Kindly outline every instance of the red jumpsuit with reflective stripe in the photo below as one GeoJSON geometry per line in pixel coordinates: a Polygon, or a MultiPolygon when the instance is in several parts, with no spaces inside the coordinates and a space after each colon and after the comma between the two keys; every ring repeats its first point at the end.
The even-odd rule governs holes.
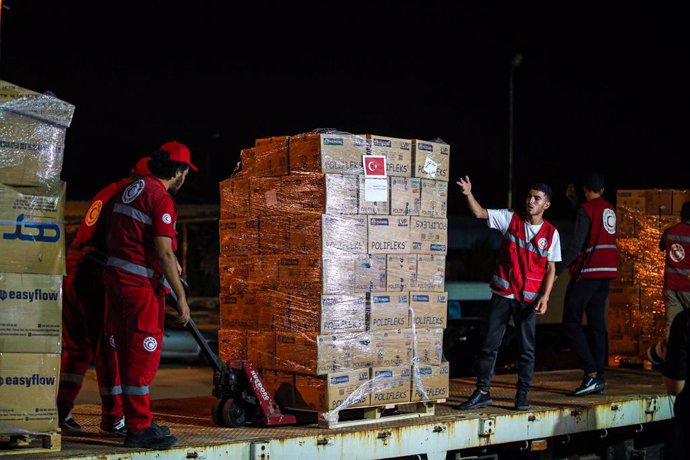
{"type": "Polygon", "coordinates": [[[173,250],[177,248],[175,226],[177,215],[174,201],[162,183],[154,177],[148,177],[132,183],[112,201],[112,208],[108,210],[109,219],[108,244],[108,259],[104,277],[108,304],[106,326],[113,335],[122,383],[123,401],[127,430],[133,432],[143,430],[151,425],[152,417],[149,398],[149,386],[158,370],[163,333],[164,307],[164,291],[160,282],[163,275],[156,255],[154,238],[160,236],[171,237],[173,250]]]}
{"type": "Polygon", "coordinates": [[[59,416],[61,420],[68,415],[81,388],[84,376],[90,364],[94,360],[102,405],[102,423],[114,426],[123,416],[120,384],[115,353],[103,331],[105,305],[105,292],[102,279],[102,274],[106,258],[105,230],[103,219],[99,219],[104,205],[114,195],[122,191],[130,179],[123,179],[107,186],[97,193],[84,216],[79,229],[67,252],[67,273],[63,281],[63,299],[62,314],[63,318],[60,381],[57,400],[59,416]]]}

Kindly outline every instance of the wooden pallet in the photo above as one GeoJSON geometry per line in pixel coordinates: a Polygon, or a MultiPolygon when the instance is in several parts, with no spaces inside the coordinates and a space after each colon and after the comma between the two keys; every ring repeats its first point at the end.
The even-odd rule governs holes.
{"type": "Polygon", "coordinates": [[[61,450],[61,434],[52,432],[42,434],[0,435],[0,456],[11,455],[23,455],[27,454],[52,452],[61,450]]]}

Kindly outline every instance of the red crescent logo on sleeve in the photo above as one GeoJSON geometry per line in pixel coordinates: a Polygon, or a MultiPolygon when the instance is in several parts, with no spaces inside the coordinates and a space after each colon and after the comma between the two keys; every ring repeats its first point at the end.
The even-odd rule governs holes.
{"type": "Polygon", "coordinates": [[[84,220],[86,225],[90,227],[94,225],[97,221],[101,212],[103,204],[101,200],[95,200],[91,205],[87,211],[84,220]]]}

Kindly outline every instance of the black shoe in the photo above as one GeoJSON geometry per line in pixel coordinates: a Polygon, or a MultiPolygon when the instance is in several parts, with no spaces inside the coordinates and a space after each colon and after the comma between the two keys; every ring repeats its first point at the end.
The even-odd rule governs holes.
{"type": "Polygon", "coordinates": [[[159,425],[154,421],[151,422],[151,427],[159,432],[161,435],[168,436],[170,435],[170,430],[168,426],[160,425],[159,425]]]}
{"type": "Polygon", "coordinates": [[[469,399],[456,408],[460,410],[465,410],[476,409],[486,407],[492,405],[492,401],[490,393],[482,394],[480,390],[476,389],[469,398],[469,399]]]}
{"type": "Polygon", "coordinates": [[[159,450],[167,449],[173,447],[177,442],[177,438],[171,435],[163,435],[156,429],[152,427],[147,428],[136,432],[128,432],[125,439],[124,446],[127,447],[138,447],[159,450]]]}
{"type": "Polygon", "coordinates": [[[647,357],[650,362],[656,367],[660,367],[664,365],[664,360],[657,352],[657,347],[658,346],[654,345],[647,349],[647,357]]]}
{"type": "Polygon", "coordinates": [[[590,394],[597,393],[603,394],[603,391],[606,385],[605,381],[603,377],[599,377],[593,378],[585,375],[581,384],[572,394],[574,396],[582,396],[590,394]]]}
{"type": "Polygon", "coordinates": [[[81,430],[81,425],[76,422],[76,421],[70,413],[65,419],[61,420],[59,424],[60,428],[62,429],[63,433],[80,432],[81,430]]]}
{"type": "Polygon", "coordinates": [[[529,404],[527,400],[527,392],[519,390],[516,394],[514,406],[516,410],[521,411],[525,411],[529,410],[529,404]]]}
{"type": "Polygon", "coordinates": [[[125,424],[125,420],[123,416],[119,422],[113,425],[103,423],[103,422],[100,423],[99,432],[100,435],[110,437],[126,437],[127,431],[125,424]]]}

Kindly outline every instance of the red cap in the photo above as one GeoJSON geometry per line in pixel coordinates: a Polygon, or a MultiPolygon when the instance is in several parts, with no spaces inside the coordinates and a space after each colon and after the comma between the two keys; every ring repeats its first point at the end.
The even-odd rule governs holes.
{"type": "Polygon", "coordinates": [[[139,176],[148,176],[152,174],[149,169],[148,164],[152,157],[148,156],[147,157],[143,157],[137,161],[136,166],[131,169],[130,173],[135,174],[139,176]]]}
{"type": "Polygon", "coordinates": [[[172,141],[164,144],[160,147],[160,150],[166,151],[169,153],[171,162],[174,161],[188,164],[191,169],[195,171],[199,169],[190,162],[190,151],[188,147],[183,144],[176,141],[172,141]]]}

